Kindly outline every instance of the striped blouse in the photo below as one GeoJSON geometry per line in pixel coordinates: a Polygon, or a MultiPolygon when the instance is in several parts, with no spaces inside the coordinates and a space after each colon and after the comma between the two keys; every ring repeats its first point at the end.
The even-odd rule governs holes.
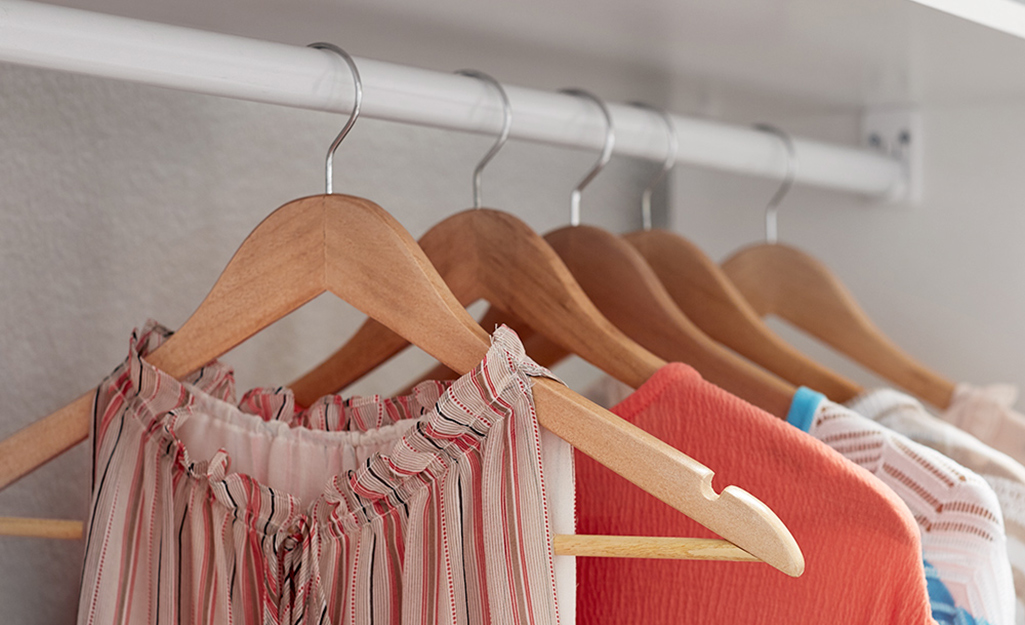
{"type": "Polygon", "coordinates": [[[180,383],[144,360],[170,333],[152,322],[132,337],[129,357],[98,387],[93,414],[93,485],[79,613],[79,624],[339,623],[356,624],[498,623],[539,624],[558,623],[550,524],[540,461],[540,436],[530,389],[530,377],[551,375],[527,358],[516,334],[504,327],[497,330],[484,361],[452,384],[425,382],[411,396],[393,399],[325,397],[308,410],[297,409],[288,390],[255,389],[235,404],[231,369],[215,362],[180,383]]]}
{"type": "MultiPolygon", "coordinates": [[[[981,477],[938,452],[917,443],[844,406],[836,404],[803,388],[799,393],[818,396],[819,403],[803,429],[847,458],[876,476],[905,502],[919,526],[933,616],[941,624],[974,623],[1000,625],[1014,622],[1014,591],[1002,511],[995,492],[981,477]]],[[[850,404],[873,412],[877,409],[858,397],[850,404]]]]}

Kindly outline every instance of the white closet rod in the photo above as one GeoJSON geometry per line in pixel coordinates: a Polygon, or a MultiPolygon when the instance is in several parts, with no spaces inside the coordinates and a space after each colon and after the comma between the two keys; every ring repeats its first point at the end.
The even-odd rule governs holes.
{"type": "MultiPolygon", "coordinates": [[[[0,61],[129,81],[193,92],[330,112],[347,113],[353,99],[350,73],[340,58],[327,51],[252,39],[18,0],[0,0],[0,61]]],[[[477,79],[356,57],[364,85],[363,116],[454,130],[493,134],[501,127],[501,109],[498,97],[477,79]]],[[[786,153],[778,138],[748,128],[675,115],[681,162],[749,175],[781,179],[786,170],[786,153]]],[[[579,98],[508,85],[507,89],[513,110],[511,137],[555,145],[600,151],[603,137],[602,119],[593,104],[579,98]]],[[[866,150],[794,138],[800,166],[795,182],[882,198],[900,193],[905,173],[899,161],[866,150]]],[[[616,155],[661,160],[667,150],[663,124],[656,114],[625,105],[610,104],[616,130],[616,155]]]]}

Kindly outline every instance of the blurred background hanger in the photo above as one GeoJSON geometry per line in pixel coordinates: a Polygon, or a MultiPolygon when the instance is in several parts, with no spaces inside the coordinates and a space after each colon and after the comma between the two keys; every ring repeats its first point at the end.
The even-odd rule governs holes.
{"type": "Polygon", "coordinates": [[[758,129],[778,136],[788,153],[788,172],[783,184],[766,207],[766,243],[743,248],[722,263],[722,269],[755,311],[762,316],[775,315],[818,339],[891,382],[938,408],[949,406],[955,385],[902,350],[875,325],[840,280],[820,261],[792,247],[777,243],[777,207],[789,190],[796,176],[798,165],[792,140],[788,134],[774,126],[758,125],[758,129]]]}
{"type": "MultiPolygon", "coordinates": [[[[632,103],[636,106],[658,113],[665,126],[668,142],[666,159],[659,174],[652,179],[642,195],[642,229],[622,236],[645,258],[675,302],[691,321],[710,337],[792,384],[805,386],[821,392],[836,402],[845,402],[861,393],[863,389],[854,382],[826,368],[792,347],[768,327],[751,307],[719,266],[697,246],[682,236],[667,230],[652,229],[651,198],[654,188],[673,167],[679,145],[671,115],[664,111],[643,103],[632,103]]],[[[783,184],[788,187],[792,179],[790,168],[783,184]]]]}

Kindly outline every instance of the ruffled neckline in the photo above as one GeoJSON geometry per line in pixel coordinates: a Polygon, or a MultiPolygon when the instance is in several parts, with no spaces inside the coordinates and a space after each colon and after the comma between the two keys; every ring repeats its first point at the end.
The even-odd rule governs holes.
{"type": "Polygon", "coordinates": [[[141,330],[133,332],[128,358],[100,387],[134,405],[128,409],[150,436],[158,437],[162,453],[172,458],[174,467],[188,478],[206,483],[218,502],[258,533],[284,540],[287,534],[302,534],[314,526],[338,535],[348,533],[406,503],[413,494],[436,480],[457,458],[478,448],[497,421],[508,416],[509,395],[530,393],[530,377],[555,377],[527,357],[516,333],[504,325],[497,328],[484,360],[472,371],[453,382],[426,381],[416,386],[411,394],[393,398],[324,396],[305,409],[297,405],[289,388],[254,388],[236,402],[233,369],[217,360],[179,381],[148,363],[145,358],[173,333],[151,319],[141,330]],[[195,460],[177,432],[186,419],[213,405],[212,413],[231,415],[232,424],[277,436],[310,437],[342,445],[360,445],[389,436],[395,441],[387,453],[375,452],[360,467],[334,475],[320,495],[307,504],[288,492],[269,487],[246,473],[231,472],[231,452],[222,448],[208,458],[195,460]]]}

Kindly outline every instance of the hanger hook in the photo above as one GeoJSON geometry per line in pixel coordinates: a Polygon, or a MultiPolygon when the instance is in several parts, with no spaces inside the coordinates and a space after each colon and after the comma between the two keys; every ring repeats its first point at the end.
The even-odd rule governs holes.
{"type": "Polygon", "coordinates": [[[325,49],[336,53],[342,57],[351,71],[355,88],[355,95],[352,110],[346,123],[329,148],[326,159],[325,168],[326,194],[333,194],[333,160],[335,152],[342,141],[347,135],[359,117],[363,94],[362,81],[357,67],[351,56],[339,47],[330,43],[318,42],[307,45],[309,47],[319,49],[325,49]]]}
{"type": "Polygon", "coordinates": [[[787,168],[785,176],[780,186],[767,205],[765,210],[766,230],[766,241],[770,244],[777,244],[777,220],[778,206],[791,189],[796,178],[799,163],[797,157],[795,147],[791,136],[780,128],[767,124],[761,123],[754,125],[755,129],[772,134],[780,138],[783,143],[787,153],[787,168]]]}
{"type": "Polygon", "coordinates": [[[642,226],[645,231],[651,230],[652,226],[651,199],[654,188],[669,171],[674,167],[679,149],[679,143],[672,117],[667,111],[643,102],[632,102],[630,105],[654,112],[660,116],[666,129],[668,142],[666,156],[661,169],[644,190],[641,203],[642,213],[642,226]]]}
{"type": "Polygon", "coordinates": [[[580,225],[580,201],[582,190],[591,182],[610,160],[615,142],[615,133],[610,111],[604,101],[589,91],[573,88],[560,90],[560,93],[585,98],[594,102],[600,109],[606,124],[605,142],[599,159],[592,169],[578,184],[571,196],[571,204],[570,225],[575,226],[580,225]]]}
{"type": "Polygon", "coordinates": [[[500,83],[490,75],[476,70],[464,69],[454,73],[461,75],[479,79],[494,87],[501,97],[503,108],[503,125],[498,138],[494,144],[477,165],[473,174],[473,186],[474,208],[482,208],[482,174],[485,167],[504,145],[509,137],[512,120],[512,112],[511,105],[506,92],[500,83]]]}

